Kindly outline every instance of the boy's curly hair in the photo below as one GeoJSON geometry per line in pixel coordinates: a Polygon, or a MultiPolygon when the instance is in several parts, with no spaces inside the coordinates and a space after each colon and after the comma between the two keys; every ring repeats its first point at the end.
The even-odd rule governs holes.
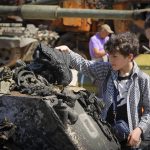
{"type": "Polygon", "coordinates": [[[120,33],[115,35],[115,34],[110,37],[110,38],[104,46],[105,49],[108,54],[112,54],[117,52],[121,53],[124,56],[128,56],[129,54],[133,54],[135,58],[136,55],[138,55],[139,49],[139,41],[137,36],[136,35],[136,34],[130,32],[126,32],[124,33],[120,33]]]}

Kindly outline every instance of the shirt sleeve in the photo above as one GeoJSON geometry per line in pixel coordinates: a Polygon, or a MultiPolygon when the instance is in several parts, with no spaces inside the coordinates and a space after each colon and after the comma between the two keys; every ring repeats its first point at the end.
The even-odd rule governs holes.
{"type": "Polygon", "coordinates": [[[109,67],[110,69],[110,64],[108,62],[98,61],[99,62],[92,60],[94,61],[90,61],[88,60],[83,58],[83,57],[76,53],[72,51],[70,51],[71,62],[70,64],[72,67],[73,68],[87,76],[91,78],[93,82],[94,81],[97,80],[99,81],[104,80],[107,74],[109,67]]]}
{"type": "Polygon", "coordinates": [[[141,117],[141,119],[139,123],[138,127],[141,128],[143,133],[147,132],[147,131],[150,127],[150,89],[149,91],[150,85],[150,77],[147,77],[144,81],[143,85],[141,86],[143,86],[143,90],[141,91],[142,97],[143,106],[142,104],[144,111],[141,117]]]}

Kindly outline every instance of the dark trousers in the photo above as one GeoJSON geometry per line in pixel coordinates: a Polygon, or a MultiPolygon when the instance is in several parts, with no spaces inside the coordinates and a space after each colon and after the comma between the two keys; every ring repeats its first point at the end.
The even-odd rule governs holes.
{"type": "Polygon", "coordinates": [[[150,141],[142,141],[139,148],[133,148],[126,145],[126,142],[119,143],[121,144],[121,150],[150,150],[150,141]]]}

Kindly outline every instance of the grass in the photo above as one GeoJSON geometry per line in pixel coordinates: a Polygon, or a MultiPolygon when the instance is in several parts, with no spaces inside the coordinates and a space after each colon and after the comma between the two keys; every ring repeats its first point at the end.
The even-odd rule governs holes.
{"type": "Polygon", "coordinates": [[[138,65],[139,66],[141,70],[150,75],[150,54],[142,54],[138,56],[135,60],[138,65]]]}

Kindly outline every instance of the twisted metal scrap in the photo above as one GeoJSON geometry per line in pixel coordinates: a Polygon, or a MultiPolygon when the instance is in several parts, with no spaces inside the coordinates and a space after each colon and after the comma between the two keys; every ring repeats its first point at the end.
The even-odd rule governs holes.
{"type": "Polygon", "coordinates": [[[0,70],[0,93],[3,94],[9,94],[10,93],[11,85],[15,82],[12,80],[13,74],[10,68],[8,67],[1,67],[0,70]]]}
{"type": "Polygon", "coordinates": [[[48,80],[48,82],[59,85],[67,86],[72,80],[72,74],[70,68],[69,70],[70,61],[70,57],[67,53],[63,52],[60,51],[53,48],[51,48],[43,44],[40,44],[35,51],[34,56],[33,54],[34,61],[31,67],[34,70],[32,71],[37,71],[37,73],[39,73],[43,76],[48,80]],[[33,67],[35,64],[38,64],[42,66],[38,68],[38,70],[33,67]],[[46,70],[46,74],[45,72],[46,70]]]}
{"type": "Polygon", "coordinates": [[[28,94],[30,95],[47,96],[52,94],[53,93],[53,89],[54,89],[53,85],[49,84],[47,80],[41,76],[37,75],[37,77],[31,69],[27,66],[26,65],[26,64],[22,62],[18,62],[18,67],[15,68],[14,73],[14,79],[16,83],[16,85],[15,89],[21,92],[22,93],[28,94]]]}
{"type": "Polygon", "coordinates": [[[0,148],[1,150],[4,149],[9,149],[11,148],[7,146],[11,138],[15,132],[16,128],[16,126],[11,122],[5,118],[0,124],[0,148]]]}

